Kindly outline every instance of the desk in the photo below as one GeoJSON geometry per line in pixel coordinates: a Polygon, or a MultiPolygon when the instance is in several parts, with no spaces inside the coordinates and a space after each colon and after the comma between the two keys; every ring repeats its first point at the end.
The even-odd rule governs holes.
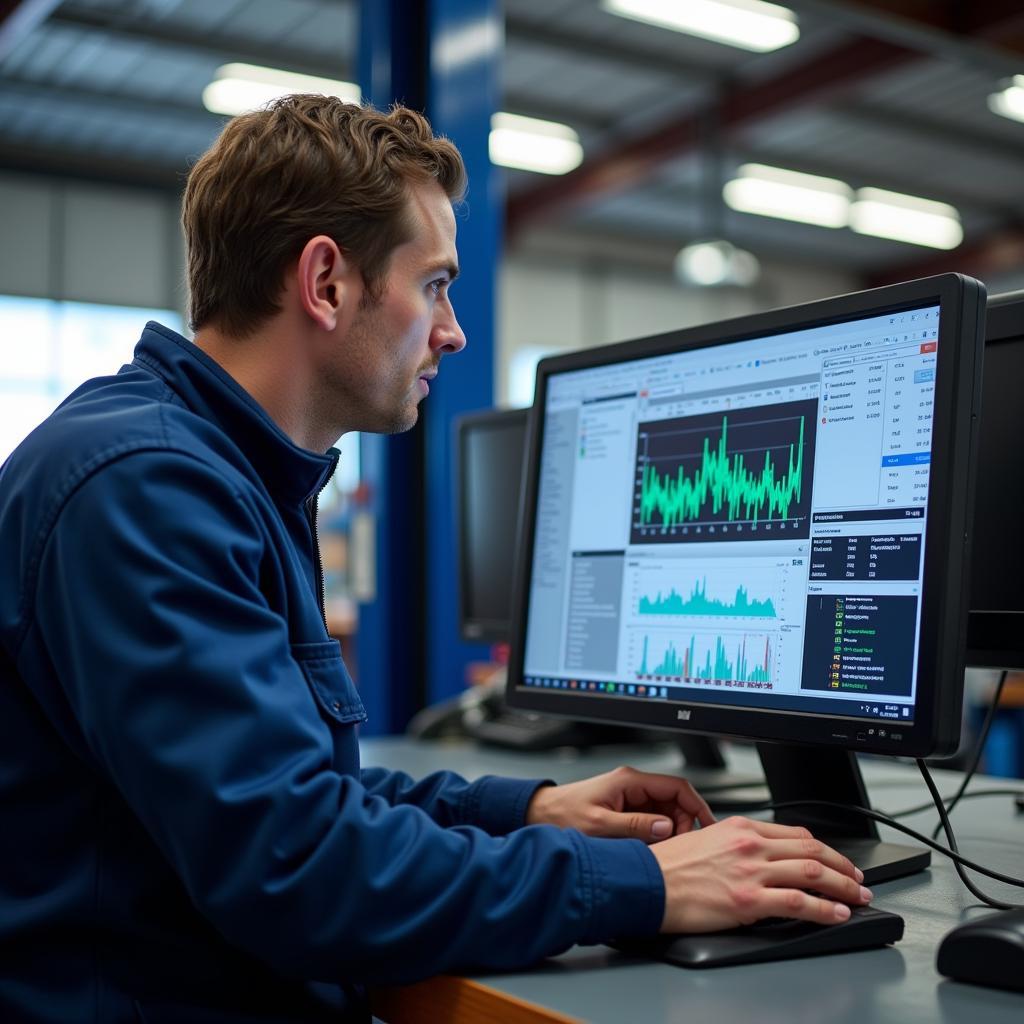
{"type": "MultiPolygon", "coordinates": [[[[603,946],[579,947],[517,973],[476,975],[468,979],[442,978],[377,994],[374,1011],[397,1024],[451,1024],[485,1020],[510,1022],[583,1020],[603,1024],[628,1024],[641,1019],[646,1024],[730,1024],[747,1020],[759,1024],[872,1024],[890,1021],[894,1024],[992,1024],[1022,1020],[1024,995],[960,984],[936,974],[933,958],[941,938],[958,922],[983,913],[958,879],[950,862],[936,853],[930,871],[876,886],[874,906],[901,914],[907,923],[903,940],[894,947],[818,958],[726,968],[690,970],[633,959],[603,946]]],[[[385,737],[362,742],[362,763],[401,769],[417,776],[445,767],[472,778],[486,773],[552,778],[561,783],[587,777],[624,762],[653,771],[679,772],[679,754],[670,749],[535,755],[485,750],[468,743],[449,745],[385,737]]],[[[1009,873],[1024,874],[1024,815],[1014,813],[1011,797],[965,801],[954,814],[953,823],[963,854],[1009,873]]],[[[915,766],[862,758],[862,768],[875,808],[891,812],[926,802],[929,796],[915,766]]],[[[1024,891],[979,878],[983,890],[1011,901],[1024,902],[1024,891]]],[[[757,768],[753,750],[731,751],[729,767],[746,772],[757,768]]],[[[936,777],[941,793],[952,793],[961,776],[938,771],[936,777]]],[[[906,820],[913,827],[929,832],[936,815],[923,813],[906,820]]],[[[903,841],[901,834],[883,828],[884,837],[903,841]]],[[[985,784],[1006,785],[1008,780],[985,780],[985,784]]]]}

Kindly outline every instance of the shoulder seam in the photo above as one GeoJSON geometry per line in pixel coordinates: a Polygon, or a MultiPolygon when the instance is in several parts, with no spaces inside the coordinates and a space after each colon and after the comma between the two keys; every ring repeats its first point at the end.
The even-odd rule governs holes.
{"type": "MultiPolygon", "coordinates": [[[[49,506],[47,513],[38,525],[32,549],[26,563],[17,614],[20,623],[14,637],[12,654],[17,658],[32,620],[29,613],[36,590],[38,572],[42,557],[55,525],[71,497],[90,479],[103,469],[133,454],[153,452],[179,456],[212,468],[210,464],[193,453],[169,444],[161,410],[160,421],[164,444],[159,445],[150,440],[124,443],[107,449],[93,457],[70,476],[49,506]]],[[[236,499],[243,503],[243,497],[236,486],[224,478],[222,474],[217,474],[229,487],[236,499]]]]}

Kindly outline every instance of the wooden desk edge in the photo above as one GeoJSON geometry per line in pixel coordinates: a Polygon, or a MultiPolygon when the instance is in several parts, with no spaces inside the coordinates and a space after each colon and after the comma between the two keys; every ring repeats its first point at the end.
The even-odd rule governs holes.
{"type": "Polygon", "coordinates": [[[416,984],[375,989],[369,994],[373,1015],[390,1024],[479,1024],[490,1021],[496,1024],[580,1024],[577,1020],[528,1001],[503,993],[471,979],[453,976],[439,976],[416,984]]]}

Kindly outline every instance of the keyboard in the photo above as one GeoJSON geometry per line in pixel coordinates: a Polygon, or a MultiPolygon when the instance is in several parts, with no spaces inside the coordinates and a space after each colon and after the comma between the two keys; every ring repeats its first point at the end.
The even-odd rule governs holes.
{"type": "Polygon", "coordinates": [[[755,963],[853,951],[887,945],[898,941],[903,937],[904,921],[899,915],[871,907],[854,907],[847,921],[831,925],[820,925],[788,918],[769,918],[744,927],[711,933],[670,935],[628,939],[610,943],[613,947],[625,953],[689,968],[697,968],[755,963]]]}

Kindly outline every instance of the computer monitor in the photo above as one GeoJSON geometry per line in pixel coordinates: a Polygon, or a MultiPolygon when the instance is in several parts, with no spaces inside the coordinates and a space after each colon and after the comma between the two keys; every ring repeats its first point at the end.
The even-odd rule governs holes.
{"type": "MultiPolygon", "coordinates": [[[[945,275],[548,359],[538,365],[507,699],[514,706],[553,714],[755,739],[774,801],[823,801],[867,805],[855,752],[921,757],[953,752],[959,735],[966,624],[965,540],[971,512],[973,427],[980,398],[984,288],[971,278],[945,275]]],[[[927,851],[879,844],[873,822],[855,813],[806,804],[776,813],[776,820],[806,824],[823,839],[846,850],[874,882],[918,870],[929,862],[927,851]]]]}
{"type": "Polygon", "coordinates": [[[991,297],[988,301],[976,494],[976,505],[979,511],[972,537],[970,612],[968,621],[967,664],[976,667],[1024,669],[1024,535],[1018,528],[994,529],[995,517],[1001,517],[1009,510],[1024,507],[1024,456],[1020,442],[1024,435],[1024,402],[1020,399],[1024,375],[1024,291],[991,297]]]}
{"type": "Polygon", "coordinates": [[[460,604],[460,631],[465,640],[508,644],[511,630],[512,595],[510,584],[515,568],[519,511],[522,489],[521,479],[526,445],[527,409],[491,410],[465,415],[456,422],[456,459],[460,604]]]}

